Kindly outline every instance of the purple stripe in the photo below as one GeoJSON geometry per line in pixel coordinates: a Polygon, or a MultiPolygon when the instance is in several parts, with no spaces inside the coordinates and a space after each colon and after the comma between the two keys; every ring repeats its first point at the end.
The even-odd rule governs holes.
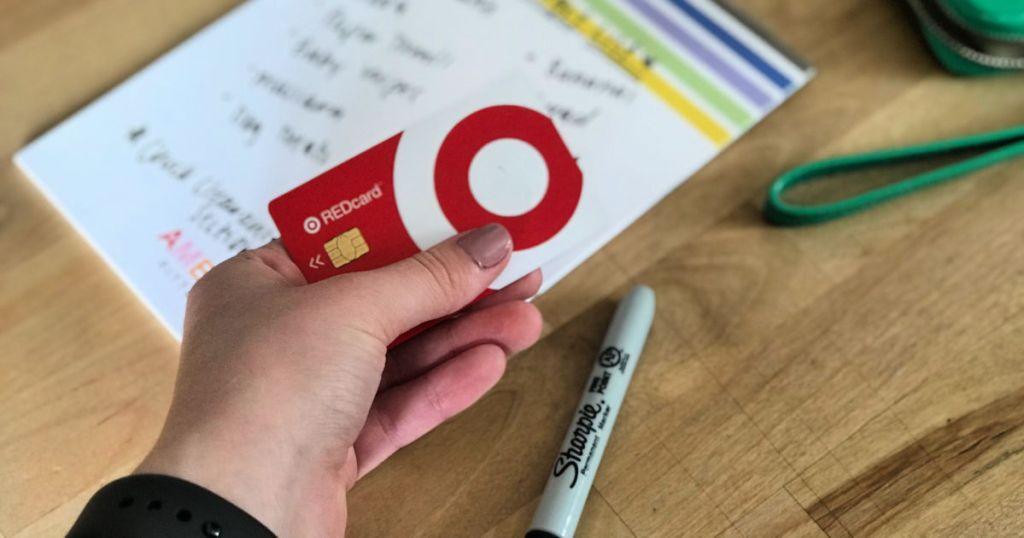
{"type": "Polygon", "coordinates": [[[677,43],[697,57],[713,71],[746,97],[759,108],[766,109],[770,104],[771,100],[769,96],[729,65],[723,61],[680,26],[676,24],[658,10],[646,0],[626,0],[626,2],[646,17],[653,24],[668,35],[677,43]]]}

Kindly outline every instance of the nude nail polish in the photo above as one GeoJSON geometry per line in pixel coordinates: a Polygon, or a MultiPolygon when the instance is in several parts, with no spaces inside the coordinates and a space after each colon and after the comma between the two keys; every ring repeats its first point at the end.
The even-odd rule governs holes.
{"type": "Polygon", "coordinates": [[[480,268],[485,269],[496,266],[508,256],[512,248],[512,240],[507,230],[499,224],[489,224],[467,233],[458,239],[457,243],[475,262],[480,268]]]}

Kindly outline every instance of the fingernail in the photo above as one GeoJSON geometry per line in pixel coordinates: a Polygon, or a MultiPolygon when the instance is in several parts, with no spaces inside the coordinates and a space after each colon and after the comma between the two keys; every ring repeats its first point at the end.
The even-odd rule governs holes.
{"type": "Polygon", "coordinates": [[[512,246],[511,237],[506,229],[498,224],[489,224],[467,233],[458,239],[457,243],[475,262],[481,269],[487,269],[497,265],[510,253],[512,246]]]}

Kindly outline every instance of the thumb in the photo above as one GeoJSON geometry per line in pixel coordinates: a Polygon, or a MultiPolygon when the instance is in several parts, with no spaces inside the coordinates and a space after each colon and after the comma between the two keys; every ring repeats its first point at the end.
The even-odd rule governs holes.
{"type": "Polygon", "coordinates": [[[507,230],[499,224],[490,224],[456,236],[411,257],[375,270],[349,274],[344,285],[347,290],[366,290],[369,294],[362,303],[368,321],[374,322],[376,326],[370,328],[386,343],[403,333],[425,322],[446,316],[458,311],[481,294],[506,266],[512,249],[512,240],[507,230]]]}

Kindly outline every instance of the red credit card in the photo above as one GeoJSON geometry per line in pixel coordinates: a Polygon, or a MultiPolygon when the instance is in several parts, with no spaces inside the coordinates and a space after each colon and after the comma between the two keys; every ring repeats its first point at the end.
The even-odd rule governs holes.
{"type": "Polygon", "coordinates": [[[416,253],[420,250],[409,235],[398,213],[393,182],[392,165],[401,135],[396,135],[274,200],[269,205],[270,213],[278,228],[287,251],[310,283],[341,273],[371,269],[392,263],[416,253]]]}
{"type": "Polygon", "coordinates": [[[538,110],[533,91],[521,84],[504,84],[467,99],[380,143],[270,202],[269,211],[279,230],[285,247],[310,283],[342,273],[369,270],[406,258],[451,236],[493,222],[502,223],[511,233],[514,251],[509,265],[492,287],[496,289],[523,276],[597,231],[600,220],[584,191],[583,176],[572,153],[549,118],[538,110]]]}

